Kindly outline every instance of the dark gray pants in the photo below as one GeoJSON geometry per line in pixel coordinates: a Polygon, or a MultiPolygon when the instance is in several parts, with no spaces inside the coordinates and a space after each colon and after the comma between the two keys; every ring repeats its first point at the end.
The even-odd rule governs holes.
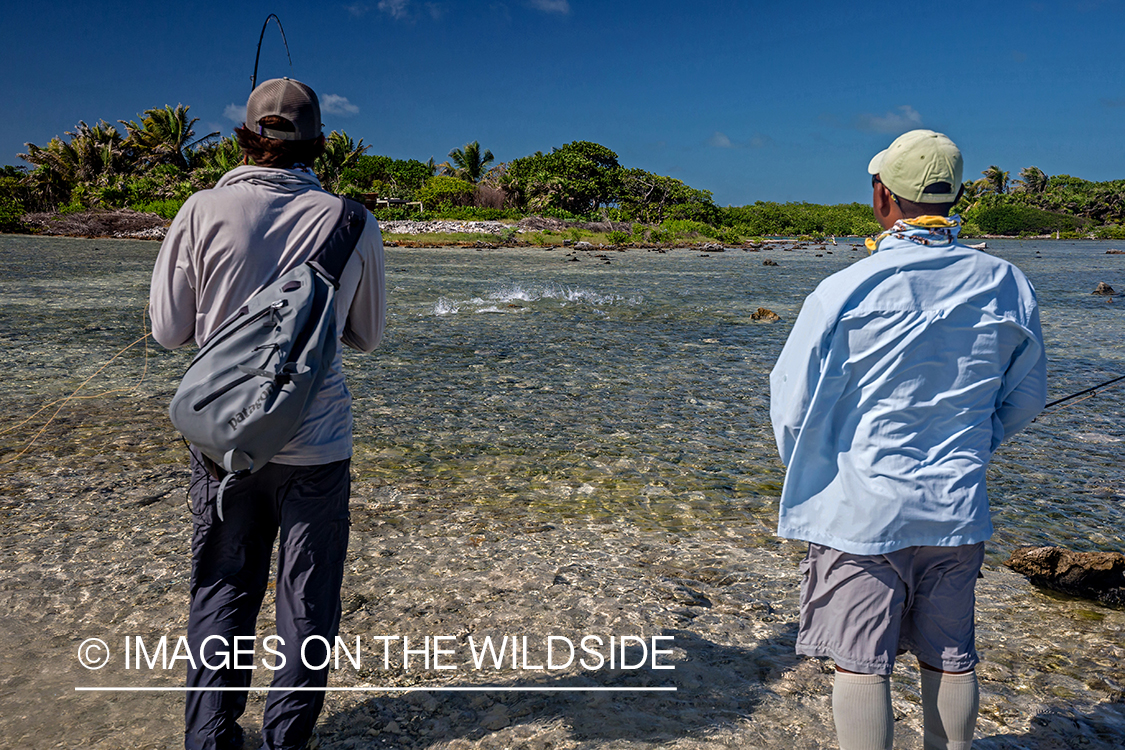
{"type": "MultiPolygon", "coordinates": [[[[258,473],[230,482],[223,495],[224,522],[218,520],[214,506],[219,483],[208,475],[193,451],[191,497],[194,520],[190,611],[187,635],[197,667],[188,669],[187,687],[249,687],[252,675],[264,669],[263,661],[275,666],[282,660],[263,650],[262,641],[269,633],[258,634],[258,641],[242,640],[241,649],[255,648],[252,656],[242,656],[239,665],[255,665],[257,669],[209,668],[202,661],[219,667],[225,653],[233,655],[236,636],[255,636],[255,623],[267,588],[273,545],[279,534],[276,594],[276,633],[285,644],[266,644],[285,655],[284,666],[273,672],[272,687],[325,687],[329,669],[310,670],[301,662],[301,643],[315,634],[333,642],[338,632],[341,612],[340,594],[349,530],[350,461],[304,467],[269,464],[258,473]]],[[[245,709],[247,694],[242,691],[187,692],[185,746],[189,750],[226,750],[241,746],[241,730],[235,723],[245,709]]],[[[323,691],[270,691],[263,719],[263,748],[275,750],[304,748],[325,700],[323,691]]],[[[324,648],[313,641],[307,651],[307,660],[314,665],[324,660],[324,648]]]]}

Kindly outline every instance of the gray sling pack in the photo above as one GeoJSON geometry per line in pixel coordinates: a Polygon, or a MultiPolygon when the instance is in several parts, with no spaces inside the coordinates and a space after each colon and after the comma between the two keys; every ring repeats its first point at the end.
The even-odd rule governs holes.
{"type": "Polygon", "coordinates": [[[343,210],[330,236],[309,261],[286,273],[257,292],[210,336],[188,367],[168,410],[174,427],[202,454],[211,473],[221,480],[217,513],[222,521],[222,494],[230,480],[261,470],[297,433],[336,355],[338,336],[334,301],[340,276],[362,233],[367,210],[357,202],[342,198],[343,210]]]}

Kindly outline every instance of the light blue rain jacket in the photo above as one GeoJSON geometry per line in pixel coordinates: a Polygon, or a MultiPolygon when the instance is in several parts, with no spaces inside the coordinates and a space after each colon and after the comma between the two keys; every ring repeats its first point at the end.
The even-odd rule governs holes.
{"type": "Polygon", "coordinates": [[[805,302],[771,375],[771,416],[780,456],[788,468],[780,504],[778,535],[806,540],[856,554],[880,554],[915,545],[956,546],[986,541],[993,533],[984,478],[990,457],[1004,439],[1026,426],[1045,405],[1046,362],[1035,292],[1024,274],[1010,263],[956,243],[956,228],[938,233],[899,224],[897,233],[882,238],[874,254],[824,280],[805,302]]]}

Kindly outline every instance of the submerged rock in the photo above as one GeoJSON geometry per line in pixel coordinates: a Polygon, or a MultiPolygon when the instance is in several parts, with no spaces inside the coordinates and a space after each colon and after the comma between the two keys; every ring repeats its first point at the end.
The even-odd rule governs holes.
{"type": "Polygon", "coordinates": [[[1022,547],[1016,549],[1004,564],[1011,569],[1028,577],[1031,583],[1075,596],[1094,599],[1110,605],[1125,606],[1125,554],[1110,552],[1076,552],[1058,547],[1022,547]]]}
{"type": "Polygon", "coordinates": [[[1104,282],[1099,282],[1092,294],[1101,295],[1111,295],[1115,294],[1115,290],[1111,286],[1104,282]]]}
{"type": "Polygon", "coordinates": [[[751,319],[756,321],[775,322],[780,321],[781,317],[776,313],[764,307],[759,307],[756,312],[751,314],[751,319]]]}

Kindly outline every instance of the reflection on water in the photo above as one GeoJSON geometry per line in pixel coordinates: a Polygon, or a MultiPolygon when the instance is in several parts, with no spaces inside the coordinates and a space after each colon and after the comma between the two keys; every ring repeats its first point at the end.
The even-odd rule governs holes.
{"type": "MultiPolygon", "coordinates": [[[[805,295],[826,275],[866,255],[843,243],[832,252],[804,247],[704,255],[694,251],[608,253],[608,265],[594,254],[544,250],[388,249],[389,320],[386,341],[374,355],[347,354],[349,381],[355,400],[356,470],[361,477],[518,513],[573,517],[622,517],[646,527],[686,532],[730,520],[753,521],[767,539],[783,474],[768,422],[768,373],[805,295]],[[757,323],[749,317],[760,305],[777,311],[783,323],[757,323]]],[[[10,376],[0,381],[4,409],[20,421],[48,401],[65,395],[138,335],[156,243],[3,237],[0,331],[10,376]]],[[[1125,470],[1123,462],[1125,387],[1044,415],[1000,450],[989,473],[997,530],[994,555],[1020,544],[1059,543],[1080,549],[1125,548],[1125,470]]],[[[994,242],[990,251],[1019,264],[1037,285],[1049,349],[1051,397],[1065,395],[1125,371],[1121,303],[1089,294],[1100,280],[1124,288],[1122,255],[1105,255],[1106,243],[994,242]]],[[[135,460],[162,463],[180,456],[162,415],[165,399],[191,354],[137,346],[95,378],[83,393],[132,386],[147,363],[146,381],[135,393],[68,403],[62,429],[47,432],[37,450],[79,456],[91,442],[121,438],[140,420],[135,460]]],[[[41,420],[4,437],[9,451],[41,420]]]]}

